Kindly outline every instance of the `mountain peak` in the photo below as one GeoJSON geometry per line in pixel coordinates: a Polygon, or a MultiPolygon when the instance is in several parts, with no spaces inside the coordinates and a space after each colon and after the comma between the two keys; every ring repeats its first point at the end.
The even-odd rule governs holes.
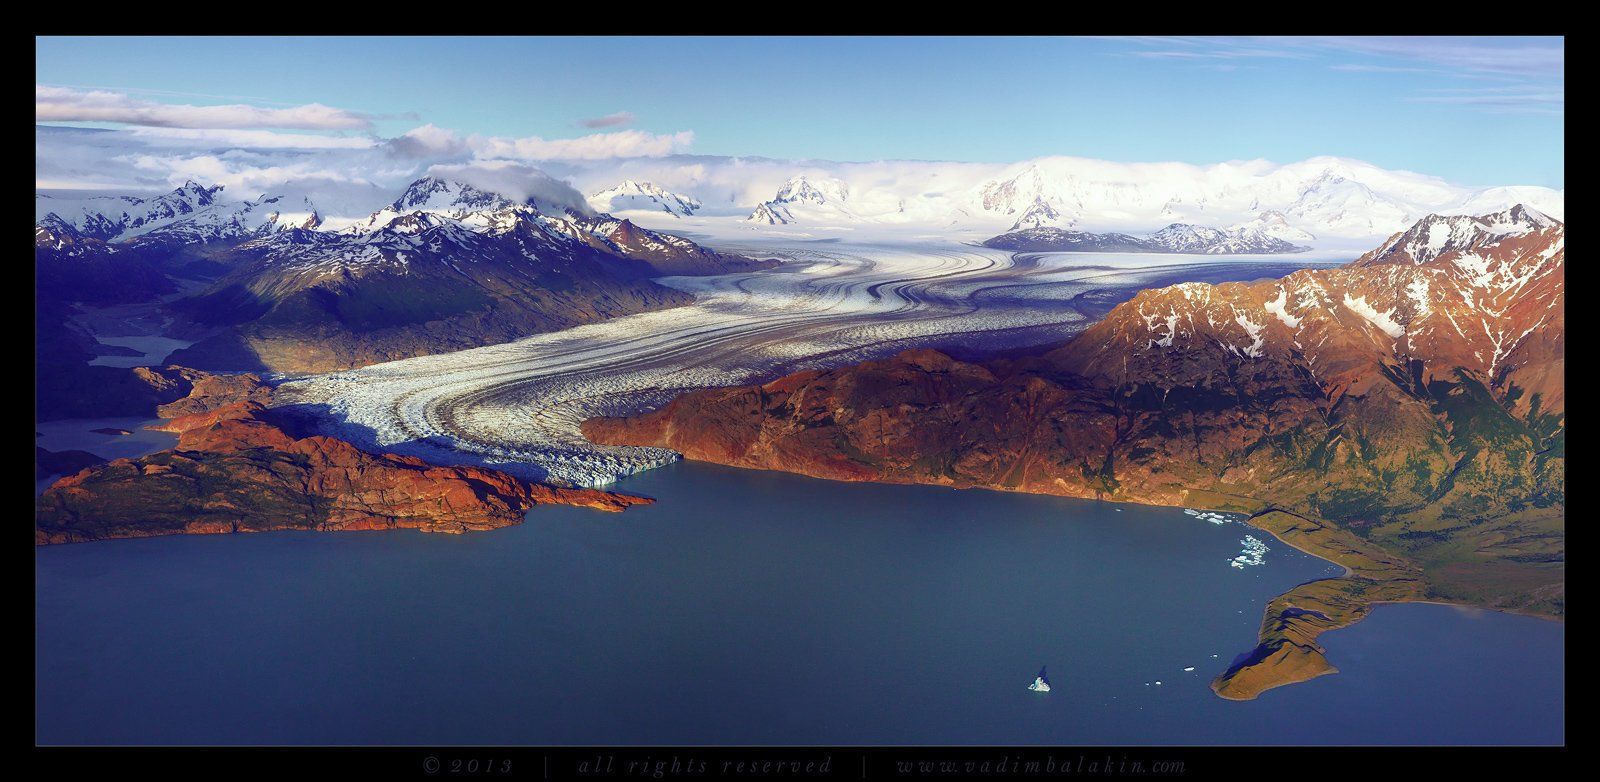
{"type": "Polygon", "coordinates": [[[1064,214],[1041,196],[1036,196],[1034,200],[1012,225],[1010,230],[1015,231],[1033,228],[1054,227],[1070,227],[1078,223],[1077,218],[1064,214]]]}
{"type": "Polygon", "coordinates": [[[773,201],[785,203],[811,203],[819,205],[831,203],[838,204],[847,200],[849,196],[848,186],[842,181],[832,177],[820,178],[814,182],[805,174],[800,174],[790,178],[779,190],[773,201]]]}
{"type": "Polygon", "coordinates": [[[1517,204],[1505,210],[1482,215],[1449,215],[1431,214],[1417,221],[1407,229],[1394,235],[1386,244],[1354,261],[1351,266],[1367,266],[1391,264],[1424,265],[1445,257],[1480,252],[1507,239],[1538,233],[1562,226],[1560,222],[1523,204],[1517,204]]]}
{"type": "Polygon", "coordinates": [[[514,201],[502,195],[484,190],[462,182],[429,176],[415,180],[409,185],[404,193],[391,205],[397,212],[415,209],[435,210],[450,207],[459,207],[479,210],[505,208],[516,205],[514,201]]]}
{"type": "Polygon", "coordinates": [[[602,213],[637,210],[662,211],[675,217],[689,216],[702,207],[701,202],[692,196],[670,191],[651,182],[642,182],[631,179],[626,179],[617,185],[594,193],[587,198],[590,206],[602,213]]]}
{"type": "Polygon", "coordinates": [[[820,215],[834,219],[854,220],[858,217],[844,206],[849,199],[849,186],[841,180],[831,177],[815,177],[802,173],[790,177],[780,188],[773,199],[760,204],[745,219],[746,223],[789,224],[797,221],[795,209],[814,218],[820,215]]]}

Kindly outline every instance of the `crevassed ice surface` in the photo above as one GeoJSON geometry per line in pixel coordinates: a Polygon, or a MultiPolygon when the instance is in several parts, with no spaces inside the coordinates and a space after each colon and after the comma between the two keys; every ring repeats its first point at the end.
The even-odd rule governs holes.
{"type": "Polygon", "coordinates": [[[1274,263],[1305,265],[1310,259],[1277,257],[1219,259],[1177,255],[1019,254],[948,242],[864,244],[814,242],[801,245],[747,244],[723,249],[786,260],[778,269],[712,277],[667,277],[659,282],[697,295],[689,306],[628,316],[488,347],[386,363],[350,371],[290,380],[279,389],[282,401],[315,413],[326,431],[366,448],[413,455],[439,463],[472,463],[498,467],[535,479],[578,485],[598,485],[678,458],[664,449],[598,446],[584,439],[578,425],[589,417],[637,413],[663,403],[685,390],[755,381],[802,369],[836,366],[927,344],[1003,347],[1062,339],[1090,321],[1084,294],[1096,290],[1134,290],[1150,282],[1227,265],[1274,263]]]}

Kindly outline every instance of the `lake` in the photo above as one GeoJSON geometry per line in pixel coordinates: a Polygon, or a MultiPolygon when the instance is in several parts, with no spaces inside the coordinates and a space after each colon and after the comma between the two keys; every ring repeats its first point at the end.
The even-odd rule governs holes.
{"type": "Polygon", "coordinates": [[[681,462],[625,479],[616,488],[656,497],[660,503],[615,515],[568,507],[536,507],[525,525],[456,537],[415,532],[288,533],[119,540],[36,549],[36,739],[43,744],[1301,744],[1564,743],[1564,623],[1430,605],[1383,606],[1363,623],[1322,637],[1340,674],[1274,690],[1244,704],[1217,699],[1207,686],[1234,656],[1252,648],[1265,601],[1294,585],[1338,570],[1237,522],[1216,525],[1174,509],[936,487],[850,484],[681,462]],[[1230,568],[1247,533],[1270,547],[1260,567],[1230,568]],[[1026,690],[1041,665],[1049,666],[1053,693],[1026,690]]]}

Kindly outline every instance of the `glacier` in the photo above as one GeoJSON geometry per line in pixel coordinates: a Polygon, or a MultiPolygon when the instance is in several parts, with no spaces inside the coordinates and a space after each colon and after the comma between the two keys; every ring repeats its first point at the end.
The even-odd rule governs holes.
{"type": "MultiPolygon", "coordinates": [[[[1125,256],[1067,253],[1016,254],[952,242],[766,242],[745,238],[742,244],[719,243],[719,249],[786,260],[777,269],[709,277],[664,277],[658,282],[696,295],[694,304],[638,314],[482,348],[384,363],[349,371],[282,380],[278,399],[313,419],[322,430],[368,449],[412,455],[437,463],[475,463],[558,484],[596,486],[675,460],[678,454],[664,449],[598,446],[584,439],[578,424],[591,417],[633,414],[655,407],[686,390],[766,380],[793,371],[842,365],[922,346],[1012,347],[1062,341],[1092,320],[1079,296],[1090,291],[1138,289],[1159,276],[1219,264],[1214,257],[1171,255],[1125,256]]],[[[1263,257],[1230,263],[1283,262],[1281,258],[1263,257]]]]}

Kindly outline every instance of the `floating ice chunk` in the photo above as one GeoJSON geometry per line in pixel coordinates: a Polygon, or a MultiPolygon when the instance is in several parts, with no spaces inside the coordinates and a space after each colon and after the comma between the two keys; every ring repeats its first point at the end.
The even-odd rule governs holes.
{"type": "Polygon", "coordinates": [[[1233,520],[1229,514],[1209,511],[1203,511],[1185,508],[1183,513],[1217,525],[1221,525],[1233,520]]]}
{"type": "Polygon", "coordinates": [[[1260,540],[1251,535],[1247,535],[1240,541],[1242,548],[1241,553],[1229,561],[1232,567],[1241,570],[1248,566],[1258,566],[1264,563],[1264,556],[1270,549],[1260,540]]]}

